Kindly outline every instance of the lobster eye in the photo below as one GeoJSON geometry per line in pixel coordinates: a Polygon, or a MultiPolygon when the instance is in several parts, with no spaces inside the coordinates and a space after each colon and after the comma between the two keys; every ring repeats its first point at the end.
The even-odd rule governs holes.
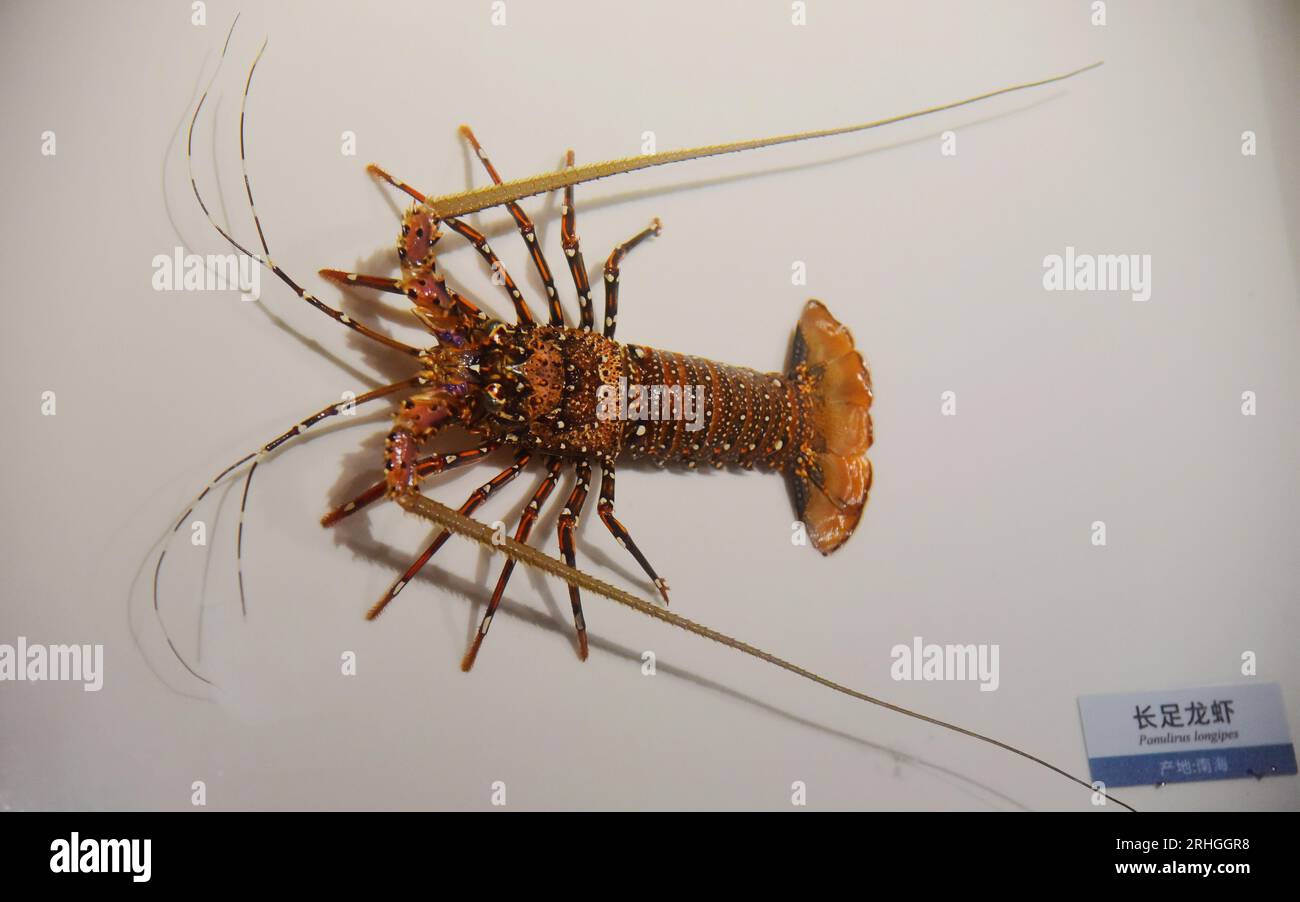
{"type": "Polygon", "coordinates": [[[501,401],[504,395],[504,388],[502,384],[498,382],[493,382],[486,385],[484,390],[492,398],[497,401],[501,401]]]}

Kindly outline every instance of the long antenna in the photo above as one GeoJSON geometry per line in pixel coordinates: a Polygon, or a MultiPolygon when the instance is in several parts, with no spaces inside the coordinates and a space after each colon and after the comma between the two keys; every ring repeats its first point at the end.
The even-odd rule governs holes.
{"type": "Polygon", "coordinates": [[[991,91],[962,100],[856,125],[648,154],[589,164],[428,199],[423,204],[437,219],[445,219],[482,210],[528,197],[614,175],[665,164],[795,142],[858,132],[961,107],[1001,95],[1062,81],[1100,67],[1104,61],[1097,61],[1087,66],[1062,74],[991,91]]]}
{"type": "Polygon", "coordinates": [[[397,502],[406,510],[536,569],[546,572],[569,583],[699,636],[746,654],[853,698],[974,738],[1034,762],[1092,791],[1101,791],[1104,795],[1130,811],[1136,809],[1057,766],[1009,744],[974,731],[909,709],[845,686],[754,646],[676,614],[594,577],[532,547],[496,533],[492,528],[419,493],[407,493],[396,496],[397,502]]]}

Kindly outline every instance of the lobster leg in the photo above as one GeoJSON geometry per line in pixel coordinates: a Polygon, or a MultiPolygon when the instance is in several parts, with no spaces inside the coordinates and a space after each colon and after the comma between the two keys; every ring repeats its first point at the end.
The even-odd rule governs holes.
{"type": "MultiPolygon", "coordinates": [[[[559,516],[557,528],[559,546],[563,557],[570,568],[575,566],[575,553],[574,532],[589,491],[591,471],[589,463],[584,460],[576,464],[576,482],[559,516]]],[[[579,588],[571,582],[568,588],[579,645],[578,654],[580,659],[585,661],[588,656],[588,641],[579,588]]]]}
{"type": "Polygon", "coordinates": [[[318,271],[319,275],[330,280],[343,285],[355,285],[398,294],[404,293],[401,280],[388,277],[371,276],[327,268],[318,271]]]}
{"type": "Polygon", "coordinates": [[[471,243],[488,265],[491,272],[499,275],[501,282],[513,303],[519,323],[535,324],[535,317],[518,287],[488,243],[485,235],[467,224],[457,219],[449,219],[444,222],[448,227],[471,243]]]}
{"type": "Polygon", "coordinates": [[[484,315],[477,306],[449,288],[437,273],[436,268],[431,262],[421,269],[405,268],[404,276],[400,279],[382,276],[374,276],[327,268],[318,271],[319,275],[341,285],[352,287],[359,286],[386,292],[404,295],[419,307],[436,313],[443,308],[458,308],[463,315],[471,319],[484,319],[484,315]]]}
{"type": "MultiPolygon", "coordinates": [[[[425,550],[407,569],[404,573],[393,582],[380,599],[366,614],[366,620],[374,620],[445,543],[451,535],[450,531],[442,530],[425,550]]],[[[531,451],[524,450],[518,453],[514,463],[475,490],[457,511],[462,514],[468,516],[487,500],[490,494],[513,480],[529,462],[531,451]]]]}
{"type": "MultiPolygon", "coordinates": [[[[561,240],[564,251],[573,279],[578,298],[580,317],[580,330],[591,331],[593,324],[592,301],[589,281],[576,232],[576,215],[573,185],[565,187],[562,209],[561,240]]],[[[574,166],[574,154],[571,148],[566,154],[566,170],[574,166]]]]}
{"type": "Polygon", "coordinates": [[[626,529],[614,516],[615,480],[615,469],[613,459],[606,458],[601,461],[602,476],[598,509],[598,515],[619,544],[629,550],[659,591],[666,604],[668,604],[668,584],[663,578],[659,577],[647,559],[637,546],[626,529]]]}
{"type": "MultiPolygon", "coordinates": [[[[492,442],[479,447],[443,454],[420,458],[416,465],[417,476],[421,479],[475,462],[500,447],[501,442],[492,442]]],[[[321,520],[321,526],[328,528],[373,502],[384,496],[387,489],[387,480],[380,480],[369,487],[362,493],[346,503],[326,513],[321,520]]]]}
{"type": "MultiPolygon", "coordinates": [[[[545,287],[549,309],[550,325],[563,327],[565,323],[563,314],[550,269],[543,255],[537,238],[534,224],[517,202],[511,200],[506,205],[524,240],[535,267],[545,287]]],[[[487,172],[495,184],[502,185],[502,179],[469,126],[463,124],[459,130],[460,134],[471,146],[487,172]]]]}
{"type": "MultiPolygon", "coordinates": [[[[456,218],[448,218],[442,222],[470,243],[484,260],[494,276],[499,275],[502,284],[511,300],[520,323],[535,324],[535,318],[518,287],[488,243],[485,235],[456,218]]],[[[421,204],[426,200],[424,195],[375,164],[370,164],[367,168],[370,173],[407,194],[421,204]]],[[[418,207],[408,211],[407,218],[422,216],[432,222],[430,217],[418,207]]]]}
{"type": "Polygon", "coordinates": [[[608,338],[614,337],[616,327],[620,264],[624,256],[637,245],[649,237],[658,235],[663,227],[656,217],[648,227],[616,247],[611,253],[604,267],[605,290],[605,317],[603,335],[608,338]]]}
{"type": "MultiPolygon", "coordinates": [[[[516,542],[526,543],[539,514],[540,507],[547,499],[557,483],[562,463],[561,458],[547,457],[547,475],[522,513],[514,538],[516,542]]],[[[480,648],[502,599],[505,589],[514,569],[515,559],[509,558],[504,565],[489,604],[474,638],[461,663],[461,670],[467,672],[472,668],[480,648]]]]}

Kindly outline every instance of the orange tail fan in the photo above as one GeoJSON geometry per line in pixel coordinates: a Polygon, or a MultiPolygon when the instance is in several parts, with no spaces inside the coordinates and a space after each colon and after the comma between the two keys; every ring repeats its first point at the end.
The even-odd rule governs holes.
{"type": "Polygon", "coordinates": [[[805,474],[793,474],[796,509],[816,549],[825,555],[837,550],[855,530],[865,506],[872,480],[872,467],[865,454],[873,440],[870,408],[873,398],[869,371],[860,353],[855,348],[851,333],[817,300],[809,300],[801,316],[795,335],[790,377],[807,388],[814,431],[805,474]]]}

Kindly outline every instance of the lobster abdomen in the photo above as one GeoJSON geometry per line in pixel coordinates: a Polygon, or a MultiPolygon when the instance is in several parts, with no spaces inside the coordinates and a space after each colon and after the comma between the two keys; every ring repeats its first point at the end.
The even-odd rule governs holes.
{"type": "Polygon", "coordinates": [[[623,347],[626,381],[625,421],[622,432],[623,450],[635,457],[647,458],[661,464],[729,466],[785,471],[810,427],[799,385],[782,374],[760,372],[687,355],[635,345],[623,347]]]}

